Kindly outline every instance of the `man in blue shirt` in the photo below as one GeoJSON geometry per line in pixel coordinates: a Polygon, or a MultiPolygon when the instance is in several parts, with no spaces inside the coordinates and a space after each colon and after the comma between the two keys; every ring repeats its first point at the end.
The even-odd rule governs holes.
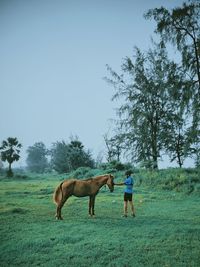
{"type": "Polygon", "coordinates": [[[125,176],[126,174],[126,178],[124,182],[122,183],[115,183],[115,185],[124,185],[126,186],[124,190],[124,213],[123,217],[127,217],[128,211],[128,202],[129,202],[131,209],[131,213],[132,217],[135,217],[135,212],[133,202],[133,189],[134,179],[131,177],[132,171],[126,171],[125,176]]]}

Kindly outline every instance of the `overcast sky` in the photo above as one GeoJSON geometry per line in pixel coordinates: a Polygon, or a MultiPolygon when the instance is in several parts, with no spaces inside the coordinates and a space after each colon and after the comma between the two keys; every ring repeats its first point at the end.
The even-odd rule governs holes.
{"type": "Polygon", "coordinates": [[[0,0],[0,112],[1,116],[0,123],[0,142],[8,137],[16,137],[23,145],[21,156],[18,166],[24,165],[26,157],[26,152],[27,147],[42,140],[49,149],[53,142],[64,140],[68,142],[71,135],[78,136],[86,149],[90,149],[95,157],[104,149],[103,135],[112,127],[111,119],[115,118],[116,103],[112,102],[111,98],[115,90],[102,79],[109,74],[106,69],[106,64],[110,65],[114,70],[119,71],[124,57],[133,55],[133,49],[135,45],[146,51],[151,45],[150,39],[155,28],[155,22],[145,20],[143,16],[144,12],[151,8],[159,7],[163,5],[168,8],[182,5],[183,1],[177,0],[79,0],[0,0]]]}

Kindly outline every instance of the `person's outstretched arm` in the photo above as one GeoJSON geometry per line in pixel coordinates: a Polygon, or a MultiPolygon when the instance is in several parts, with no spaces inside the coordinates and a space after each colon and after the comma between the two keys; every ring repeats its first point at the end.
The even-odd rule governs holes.
{"type": "Polygon", "coordinates": [[[123,183],[114,183],[114,185],[120,186],[124,185],[124,181],[123,183]]]}

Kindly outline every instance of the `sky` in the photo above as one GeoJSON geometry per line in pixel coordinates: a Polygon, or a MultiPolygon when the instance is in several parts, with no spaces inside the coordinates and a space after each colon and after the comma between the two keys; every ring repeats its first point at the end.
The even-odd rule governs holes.
{"type": "MultiPolygon", "coordinates": [[[[112,120],[116,118],[117,103],[110,101],[115,91],[103,78],[110,75],[106,68],[106,63],[119,73],[122,62],[126,56],[132,57],[135,45],[142,50],[147,50],[151,45],[150,39],[154,36],[155,22],[144,19],[143,15],[148,9],[163,6],[170,8],[182,5],[183,1],[178,0],[64,0],[0,0],[0,124],[0,142],[10,137],[16,137],[23,146],[21,153],[21,158],[15,166],[25,166],[27,148],[37,142],[43,142],[49,149],[54,142],[64,140],[69,143],[71,136],[77,136],[84,146],[92,152],[94,159],[100,153],[105,153],[105,146],[103,136],[113,128],[112,120]]],[[[163,166],[167,168],[167,162],[163,162],[163,166]]]]}

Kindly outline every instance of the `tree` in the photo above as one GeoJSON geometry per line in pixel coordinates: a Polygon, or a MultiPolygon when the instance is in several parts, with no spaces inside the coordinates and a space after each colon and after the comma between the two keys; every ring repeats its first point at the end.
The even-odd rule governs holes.
{"type": "Polygon", "coordinates": [[[3,170],[3,164],[1,158],[0,159],[0,172],[1,170],[2,168],[3,170]]]}
{"type": "Polygon", "coordinates": [[[8,178],[13,176],[13,172],[11,166],[14,161],[18,161],[20,157],[19,152],[20,154],[20,149],[22,146],[17,139],[17,138],[8,137],[7,140],[3,140],[2,145],[0,148],[1,153],[1,157],[2,161],[7,161],[9,165],[7,173],[8,178]]]}
{"type": "Polygon", "coordinates": [[[180,66],[181,70],[185,75],[187,79],[185,86],[185,90],[182,91],[185,102],[187,101],[188,108],[191,108],[192,118],[192,124],[188,133],[187,139],[191,141],[188,147],[197,140],[198,137],[195,135],[196,129],[200,127],[200,18],[200,2],[196,0],[191,1],[193,0],[183,3],[182,7],[175,8],[170,11],[163,7],[149,10],[144,16],[148,19],[153,18],[157,24],[156,32],[160,35],[164,43],[169,42],[173,44],[177,49],[180,53],[182,61],[180,66]],[[193,140],[190,138],[193,137],[193,140]]]}
{"type": "Polygon", "coordinates": [[[162,151],[167,151],[171,156],[172,161],[177,159],[181,167],[185,156],[185,143],[182,138],[186,131],[185,126],[184,116],[186,116],[186,105],[182,93],[184,82],[183,74],[179,69],[177,64],[169,60],[166,48],[163,42],[157,44],[153,43],[154,47],[143,53],[136,47],[135,59],[134,63],[128,56],[124,61],[122,68],[123,74],[119,75],[108,66],[112,79],[106,79],[118,90],[113,97],[113,99],[123,98],[125,102],[118,110],[119,120],[119,127],[122,133],[114,138],[121,139],[128,151],[127,152],[131,150],[131,154],[134,160],[141,163],[149,168],[158,168],[158,160],[161,156],[162,151]]]}
{"type": "Polygon", "coordinates": [[[120,162],[120,158],[122,151],[122,144],[119,134],[117,137],[117,135],[111,138],[108,137],[108,134],[106,134],[103,136],[104,140],[107,150],[107,161],[110,162],[114,160],[118,160],[116,161],[120,162]]]}
{"type": "Polygon", "coordinates": [[[74,139],[73,141],[72,139],[69,145],[69,149],[70,155],[69,159],[71,164],[70,163],[72,170],[74,170],[80,167],[89,167],[93,168],[94,166],[94,161],[92,158],[91,154],[89,150],[85,151],[84,148],[83,144],[77,139],[74,139]]]}
{"type": "Polygon", "coordinates": [[[186,138],[184,129],[183,124],[184,126],[184,122],[182,118],[174,118],[172,121],[168,121],[169,127],[167,128],[163,137],[165,151],[169,154],[171,162],[176,161],[181,169],[182,166],[186,155],[185,151],[186,143],[186,138]]]}
{"type": "Polygon", "coordinates": [[[94,167],[94,162],[92,158],[91,154],[89,151],[85,151],[83,145],[79,140],[75,139],[76,140],[71,140],[70,144],[65,142],[66,141],[58,142],[54,143],[51,150],[51,162],[53,169],[54,169],[60,173],[62,173],[69,172],[78,168],[79,167],[94,167]]]}
{"type": "Polygon", "coordinates": [[[188,155],[187,150],[189,142],[188,143],[187,134],[191,119],[191,115],[187,105],[187,101],[184,97],[185,84],[186,84],[185,80],[185,76],[183,72],[179,68],[178,64],[171,62],[167,80],[168,80],[167,85],[166,83],[167,93],[168,97],[167,98],[165,112],[165,120],[162,126],[162,140],[164,149],[169,155],[172,163],[175,159],[181,168],[185,159],[188,155]]]}
{"type": "Polygon", "coordinates": [[[43,142],[38,142],[33,145],[34,146],[29,146],[27,150],[28,155],[26,161],[28,169],[33,172],[43,173],[48,166],[47,154],[48,152],[43,142]]]}
{"type": "Polygon", "coordinates": [[[188,138],[190,139],[186,141],[188,142],[186,143],[188,147],[187,146],[186,150],[188,154],[188,155],[192,155],[193,159],[194,157],[195,165],[196,167],[200,167],[200,129],[196,128],[193,132],[193,135],[195,136],[187,135],[187,139],[188,138]],[[191,144],[192,142],[192,145],[189,146],[189,144],[191,144]]]}
{"type": "Polygon", "coordinates": [[[133,63],[131,59],[127,57],[122,66],[123,75],[119,75],[108,68],[111,74],[114,79],[108,81],[117,88],[117,92],[112,99],[124,98],[125,102],[119,109],[118,112],[120,119],[121,128],[123,128],[123,139],[128,150],[132,149],[131,154],[136,162],[149,162],[152,168],[158,168],[158,159],[160,156],[160,152],[162,148],[161,135],[161,125],[164,120],[165,112],[164,110],[167,96],[166,90],[166,76],[168,72],[170,63],[168,62],[165,49],[158,46],[153,50],[149,50],[146,55],[137,48],[135,50],[135,62],[133,63]]]}
{"type": "Polygon", "coordinates": [[[58,172],[59,173],[63,173],[68,172],[71,168],[69,160],[68,161],[69,155],[69,148],[67,144],[63,141],[59,142],[58,140],[55,144],[54,142],[50,151],[51,155],[51,164],[52,168],[58,172]]]}

